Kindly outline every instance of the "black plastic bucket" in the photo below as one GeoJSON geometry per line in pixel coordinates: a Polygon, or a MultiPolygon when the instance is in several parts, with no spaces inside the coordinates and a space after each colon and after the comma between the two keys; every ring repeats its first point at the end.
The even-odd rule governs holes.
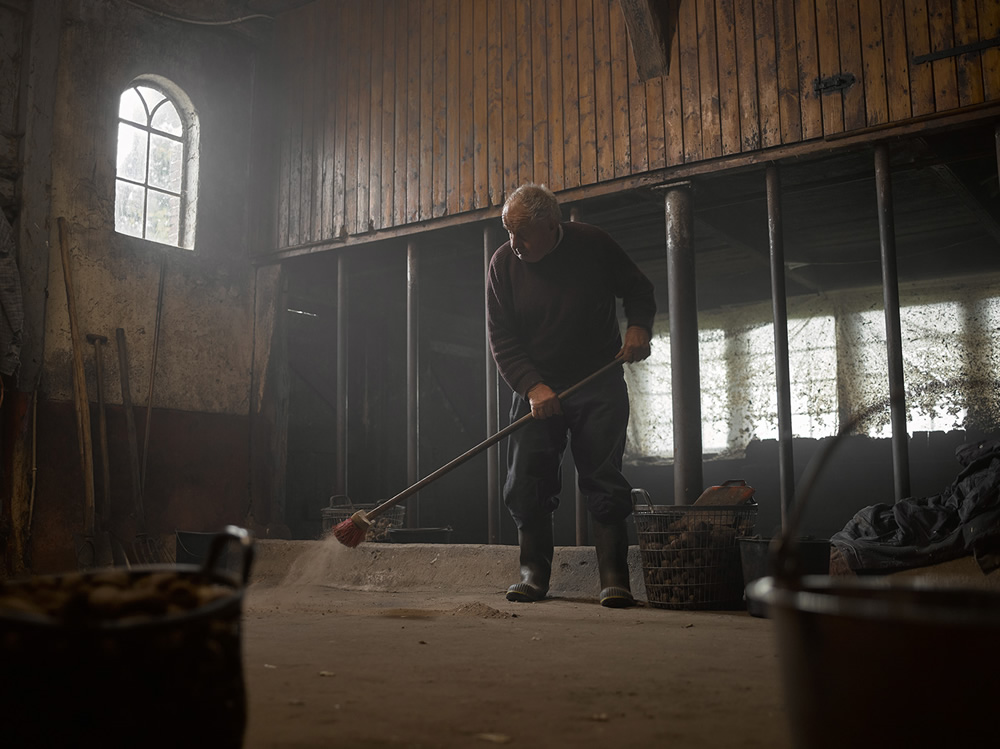
{"type": "Polygon", "coordinates": [[[246,722],[246,701],[241,652],[242,603],[254,552],[248,532],[231,526],[215,536],[205,565],[149,565],[42,576],[0,584],[0,732],[6,746],[68,747],[73,746],[174,748],[193,745],[238,749],[242,746],[246,722]],[[241,576],[221,572],[216,563],[229,541],[238,541],[244,555],[241,576]]]}

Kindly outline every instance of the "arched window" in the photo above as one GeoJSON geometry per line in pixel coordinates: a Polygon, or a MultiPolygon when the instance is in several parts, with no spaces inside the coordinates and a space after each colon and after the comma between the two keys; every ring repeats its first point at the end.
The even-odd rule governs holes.
{"type": "Polygon", "coordinates": [[[186,249],[194,249],[197,192],[198,130],[197,117],[186,96],[166,80],[154,77],[143,77],[135,81],[120,97],[118,133],[115,214],[115,229],[120,233],[186,249]]]}

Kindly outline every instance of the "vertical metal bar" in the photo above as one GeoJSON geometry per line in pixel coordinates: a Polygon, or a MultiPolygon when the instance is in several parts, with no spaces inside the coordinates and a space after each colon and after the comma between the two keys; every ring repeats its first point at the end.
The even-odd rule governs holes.
{"type": "MultiPolygon", "coordinates": [[[[580,489],[579,473],[574,466],[575,528],[575,542],[577,546],[589,545],[589,514],[586,505],[585,498],[580,489]]],[[[575,222],[580,222],[580,212],[578,206],[573,206],[570,210],[570,221],[575,222]]]]}
{"type": "MultiPolygon", "coordinates": [[[[500,544],[500,514],[501,510],[499,484],[499,444],[494,444],[487,449],[487,492],[488,544],[500,544]]],[[[488,317],[484,310],[486,349],[485,371],[486,375],[486,427],[487,437],[491,437],[499,431],[498,383],[498,373],[489,344],[488,317]]],[[[497,245],[497,233],[492,223],[486,223],[483,232],[484,256],[484,291],[488,284],[490,262],[497,245]]]]}
{"type": "Polygon", "coordinates": [[[894,483],[896,501],[910,496],[907,424],[900,315],[891,176],[888,145],[880,143],[875,146],[875,169],[883,283],[883,294],[887,344],[894,483]]]}
{"type": "Polygon", "coordinates": [[[348,369],[347,365],[348,353],[348,261],[342,252],[337,259],[336,350],[336,459],[335,494],[347,495],[347,487],[348,447],[347,443],[348,405],[347,397],[348,389],[348,369]]]}
{"type": "Polygon", "coordinates": [[[775,367],[778,413],[779,489],[782,528],[786,525],[788,513],[794,496],[794,476],[792,443],[791,388],[789,358],[787,303],[785,280],[785,263],[781,206],[780,177],[776,166],[772,164],[767,167],[765,178],[767,198],[771,277],[775,367]]]}
{"type": "Polygon", "coordinates": [[[671,359],[671,379],[674,444],[674,504],[692,504],[703,490],[699,352],[692,198],[689,183],[679,183],[666,188],[665,197],[668,291],[668,305],[671,359]]]}
{"type": "MultiPolygon", "coordinates": [[[[413,486],[419,479],[419,279],[416,241],[412,240],[407,243],[407,468],[408,484],[413,486]]],[[[406,501],[407,513],[407,526],[411,528],[419,527],[419,494],[414,494],[406,501]]]]}

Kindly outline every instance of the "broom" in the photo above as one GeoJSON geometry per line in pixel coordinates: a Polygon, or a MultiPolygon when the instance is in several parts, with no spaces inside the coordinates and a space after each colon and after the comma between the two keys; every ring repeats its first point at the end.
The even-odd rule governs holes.
{"type": "MultiPolygon", "coordinates": [[[[472,458],[526,424],[534,417],[529,413],[503,429],[401,492],[370,510],[358,510],[351,517],[335,526],[332,533],[338,541],[351,548],[357,547],[364,538],[373,519],[450,471],[472,458]]],[[[624,363],[624,358],[616,357],[615,359],[558,395],[559,399],[563,400],[608,371],[624,363]]]]}

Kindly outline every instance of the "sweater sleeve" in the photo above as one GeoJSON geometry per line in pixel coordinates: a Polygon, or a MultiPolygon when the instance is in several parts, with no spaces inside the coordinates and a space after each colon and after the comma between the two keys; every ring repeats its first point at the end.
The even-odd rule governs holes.
{"type": "Polygon", "coordinates": [[[509,277],[502,270],[504,257],[503,252],[510,252],[505,246],[498,250],[490,264],[487,291],[487,316],[489,344],[500,375],[512,390],[525,397],[530,389],[543,380],[527,353],[515,329],[512,293],[509,277]]]}

